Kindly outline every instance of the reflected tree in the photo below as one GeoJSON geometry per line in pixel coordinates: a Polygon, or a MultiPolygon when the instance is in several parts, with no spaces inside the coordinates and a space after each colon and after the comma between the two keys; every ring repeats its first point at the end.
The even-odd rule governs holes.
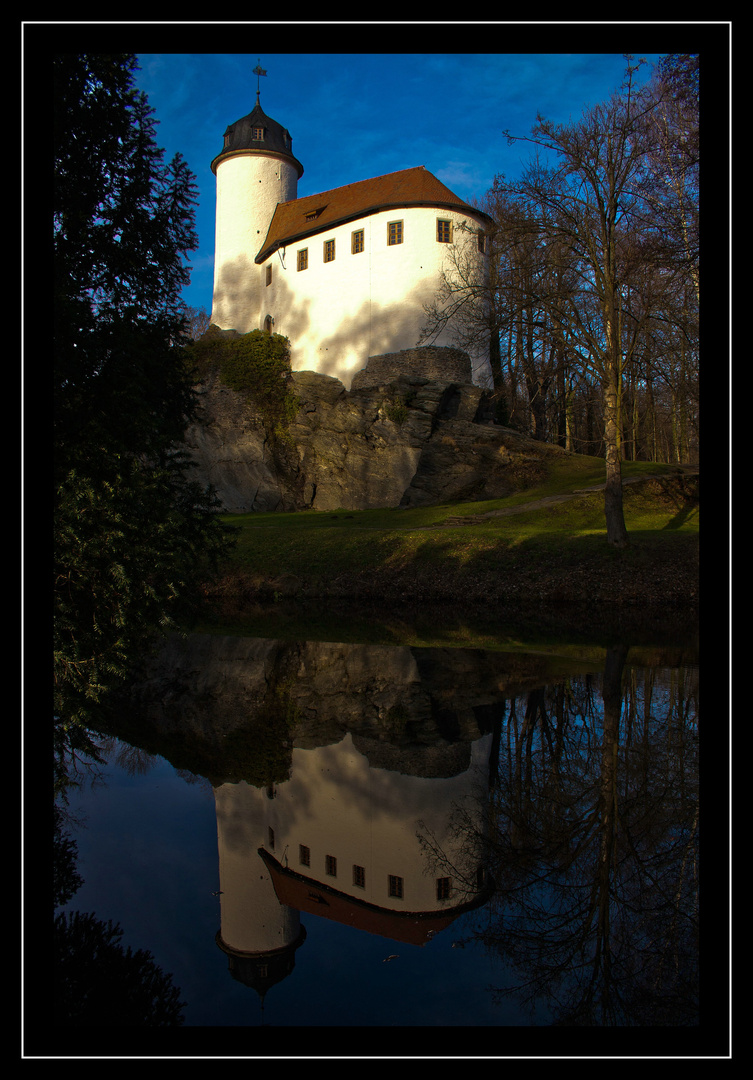
{"type": "MultiPolygon", "coordinates": [[[[558,1026],[690,1026],[698,1024],[698,873],[697,695],[693,671],[653,673],[625,669],[625,649],[609,649],[602,678],[570,679],[511,701],[499,742],[499,758],[487,802],[486,863],[496,884],[496,894],[474,936],[504,961],[510,975],[507,985],[495,987],[495,995],[515,997],[533,1012],[543,1008],[558,1026]]],[[[469,836],[468,845],[477,845],[479,836],[469,836]]]]}
{"type": "Polygon", "coordinates": [[[61,907],[68,903],[84,882],[76,867],[77,845],[64,827],[65,817],[61,808],[55,804],[53,811],[53,890],[55,907],[61,907]]]}
{"type": "Polygon", "coordinates": [[[93,914],[76,912],[58,914],[54,927],[54,1023],[59,1026],[106,1027],[157,1027],[181,1025],[184,1021],[180,1013],[186,1003],[180,1001],[180,990],[172,985],[171,976],[164,974],[148,951],[124,949],[120,943],[123,933],[119,925],[99,920],[93,914]]]}
{"type": "Polygon", "coordinates": [[[65,909],[84,882],[77,868],[78,847],[66,827],[71,818],[65,806],[55,803],[53,819],[53,900],[56,913],[53,930],[53,1021],[56,1026],[97,1028],[117,1026],[161,1027],[182,1025],[185,1002],[180,1002],[180,989],[172,985],[172,976],[163,972],[148,951],[123,948],[121,941],[123,931],[119,925],[97,919],[95,914],[65,909]]]}

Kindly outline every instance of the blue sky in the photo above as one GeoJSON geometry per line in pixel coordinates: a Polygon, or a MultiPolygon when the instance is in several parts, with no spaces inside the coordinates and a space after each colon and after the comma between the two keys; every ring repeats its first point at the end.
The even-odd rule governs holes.
{"type": "MultiPolygon", "coordinates": [[[[556,122],[578,118],[585,107],[603,101],[621,84],[625,66],[619,33],[615,35],[615,52],[524,53],[274,53],[257,46],[247,53],[192,53],[138,52],[137,86],[146,93],[158,121],[157,140],[169,158],[179,150],[196,176],[200,200],[197,212],[199,247],[192,257],[192,283],[183,293],[188,304],[210,311],[213,269],[215,181],[209,162],[220,152],[225,127],[250,112],[255,103],[257,78],[252,72],[258,61],[268,74],[260,79],[262,109],[291,132],[295,154],[305,168],[297,189],[300,196],[413,166],[424,166],[462,198],[481,197],[499,172],[515,178],[529,152],[524,144],[508,145],[501,131],[528,136],[539,112],[556,122]]],[[[234,28],[237,45],[263,43],[264,35],[251,26],[234,28]]],[[[645,78],[662,53],[638,52],[630,40],[624,50],[646,59],[645,78]]],[[[484,37],[486,44],[505,43],[504,26],[495,26],[484,37]]]]}

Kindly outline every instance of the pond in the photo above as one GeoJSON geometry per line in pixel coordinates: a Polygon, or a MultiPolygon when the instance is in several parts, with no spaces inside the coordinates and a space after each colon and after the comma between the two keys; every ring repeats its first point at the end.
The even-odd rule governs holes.
{"type": "Polygon", "coordinates": [[[627,1028],[679,1031],[687,1041],[700,1026],[698,657],[692,647],[597,647],[425,646],[197,634],[171,638],[96,740],[103,763],[78,762],[63,826],[81,883],[57,910],[69,937],[66,1026],[131,1024],[85,986],[83,914],[123,950],[141,951],[155,996],[162,995],[175,1053],[195,1053],[200,1033],[222,1028],[224,1037],[257,1028],[259,1041],[241,1042],[243,1056],[403,1056],[401,1037],[418,1028],[429,1032],[425,1042],[411,1045],[410,1056],[472,1056],[462,1032],[506,1029],[506,1039],[528,1031],[525,1054],[544,1053],[554,1030],[627,1028]]]}

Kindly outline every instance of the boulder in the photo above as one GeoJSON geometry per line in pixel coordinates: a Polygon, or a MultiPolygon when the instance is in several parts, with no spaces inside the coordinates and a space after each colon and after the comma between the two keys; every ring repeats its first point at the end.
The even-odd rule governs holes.
{"type": "Polygon", "coordinates": [[[294,371],[290,377],[300,406],[284,438],[270,439],[251,402],[213,377],[201,386],[201,421],[189,430],[188,443],[197,467],[197,478],[214,486],[226,512],[313,509],[325,511],[404,507],[496,498],[533,483],[543,473],[547,458],[566,451],[538,442],[487,420],[486,393],[472,383],[403,373],[347,391],[338,379],[312,371],[294,371]]]}

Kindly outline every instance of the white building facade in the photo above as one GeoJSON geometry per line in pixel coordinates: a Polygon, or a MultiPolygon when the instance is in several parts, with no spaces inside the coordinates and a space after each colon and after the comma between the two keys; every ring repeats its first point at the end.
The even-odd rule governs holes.
{"type": "MultiPolygon", "coordinates": [[[[369,357],[417,347],[426,321],[425,306],[435,301],[444,271],[451,271],[456,249],[462,248],[462,259],[473,264],[479,281],[487,271],[489,218],[467,205],[423,167],[408,169],[298,199],[296,187],[304,168],[293,154],[290,133],[262,112],[257,96],[255,110],[226,129],[224,150],[212,161],[217,193],[214,291],[211,321],[219,327],[244,333],[263,328],[289,337],[293,370],[314,370],[339,378],[348,389],[353,375],[364,367],[369,357]]],[[[473,356],[474,381],[485,382],[488,356],[473,356]]],[[[430,344],[453,346],[450,328],[430,344]]]]}

